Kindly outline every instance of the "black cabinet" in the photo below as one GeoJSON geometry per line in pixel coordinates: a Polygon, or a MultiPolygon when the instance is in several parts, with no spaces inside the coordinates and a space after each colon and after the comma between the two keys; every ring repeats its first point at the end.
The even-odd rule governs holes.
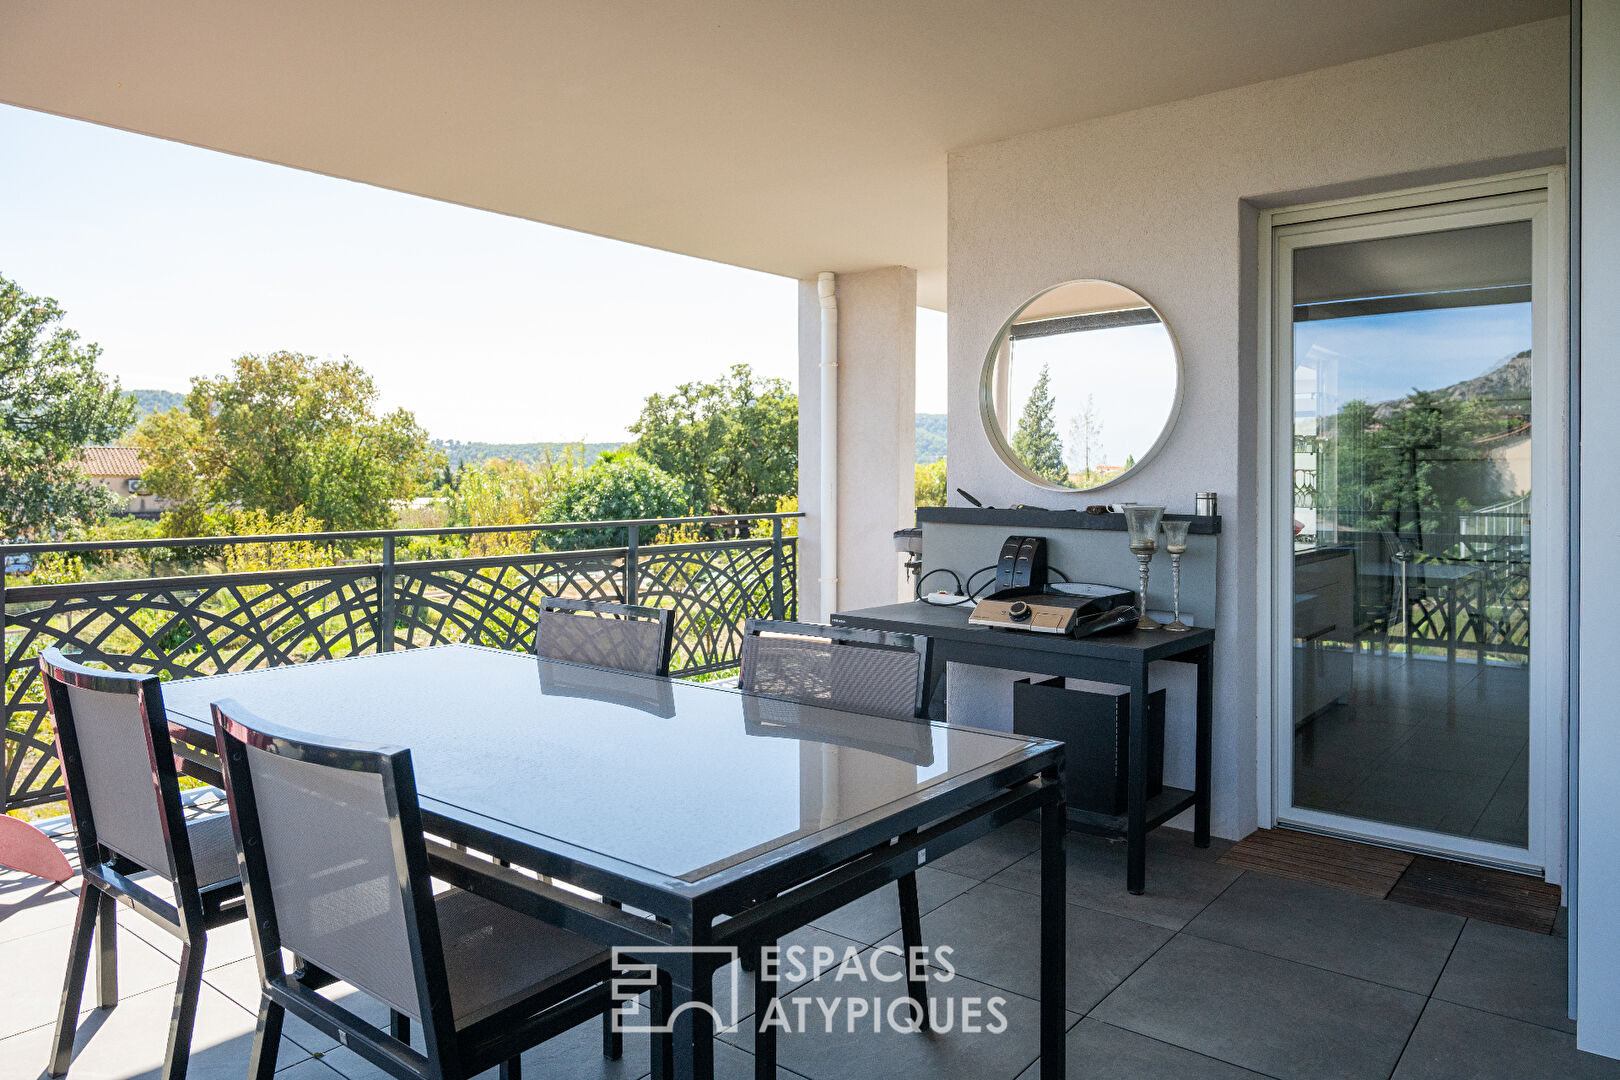
{"type": "MultiPolygon", "coordinates": [[[[1128,803],[1130,693],[1106,693],[1068,689],[1063,678],[1044,680],[1021,680],[1014,684],[1013,724],[1015,733],[1065,742],[1066,746],[1066,799],[1070,809],[1105,815],[1123,815],[1128,803]]],[[[1162,792],[1165,739],[1166,692],[1161,689],[1147,695],[1145,728],[1147,797],[1151,800],[1162,792]]]]}

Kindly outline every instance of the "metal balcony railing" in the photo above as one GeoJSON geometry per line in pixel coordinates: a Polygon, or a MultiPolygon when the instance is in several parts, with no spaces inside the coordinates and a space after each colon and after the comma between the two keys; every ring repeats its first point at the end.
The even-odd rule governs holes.
{"type": "Polygon", "coordinates": [[[209,552],[326,552],[329,565],[7,587],[0,574],[0,631],[4,640],[4,810],[53,801],[62,797],[61,776],[37,665],[38,654],[55,644],[85,660],[177,678],[463,641],[506,649],[531,649],[542,597],[561,596],[668,607],[675,611],[672,674],[691,676],[735,667],[745,618],[796,618],[796,537],[784,534],[784,522],[798,514],[758,515],[294,534],[10,545],[6,554],[41,556],[157,550],[186,552],[194,562],[209,552]],[[496,534],[508,549],[525,536],[531,550],[398,560],[395,551],[418,538],[488,538],[496,534]],[[562,551],[536,550],[546,534],[582,530],[623,532],[624,546],[562,551]],[[720,535],[724,526],[741,538],[687,540],[685,536],[720,535]],[[681,530],[680,542],[656,542],[671,530],[681,530]]]}

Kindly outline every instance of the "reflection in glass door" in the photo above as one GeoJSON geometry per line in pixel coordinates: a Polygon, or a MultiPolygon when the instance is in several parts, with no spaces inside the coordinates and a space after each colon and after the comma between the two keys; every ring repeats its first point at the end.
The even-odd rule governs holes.
{"type": "Polygon", "coordinates": [[[1278,355],[1292,375],[1292,470],[1292,626],[1290,631],[1292,758],[1279,817],[1467,855],[1532,846],[1531,579],[1533,464],[1541,449],[1532,424],[1538,314],[1536,246],[1542,193],[1417,214],[1370,215],[1278,230],[1278,355]]]}

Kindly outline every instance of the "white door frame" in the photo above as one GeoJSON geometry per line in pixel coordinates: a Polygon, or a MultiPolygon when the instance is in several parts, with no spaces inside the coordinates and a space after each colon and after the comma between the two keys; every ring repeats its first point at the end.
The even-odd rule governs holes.
{"type": "Polygon", "coordinates": [[[1562,884],[1565,858],[1568,640],[1566,620],[1551,616],[1567,607],[1569,509],[1566,272],[1567,228],[1563,168],[1548,168],[1486,179],[1260,212],[1259,219],[1259,279],[1257,445],[1258,534],[1257,718],[1259,723],[1258,818],[1264,827],[1282,820],[1310,829],[1544,873],[1547,881],[1562,884]],[[1292,371],[1277,362],[1279,344],[1291,344],[1290,269],[1280,228],[1318,240],[1336,231],[1363,240],[1385,225],[1394,234],[1527,218],[1533,227],[1532,522],[1542,541],[1531,545],[1531,609],[1535,624],[1531,655],[1530,825],[1528,850],[1292,808],[1292,641],[1278,632],[1292,623],[1293,566],[1291,537],[1277,527],[1292,511],[1292,457],[1280,455],[1282,440],[1293,446],[1292,371]]]}

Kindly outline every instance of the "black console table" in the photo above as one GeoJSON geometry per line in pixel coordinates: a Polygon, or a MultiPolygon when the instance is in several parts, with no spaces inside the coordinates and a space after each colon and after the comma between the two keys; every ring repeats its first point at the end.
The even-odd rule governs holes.
{"type": "Polygon", "coordinates": [[[970,626],[968,606],[938,606],[916,601],[833,614],[833,624],[921,635],[931,639],[928,685],[931,694],[951,662],[1125,685],[1130,695],[1127,813],[1116,816],[1069,810],[1071,826],[1127,838],[1127,887],[1135,895],[1145,891],[1146,833],[1191,807],[1195,810],[1194,843],[1201,848],[1209,846],[1213,659],[1214,629],[1200,627],[1187,632],[1135,631],[1078,639],[999,628],[970,626]],[[1165,787],[1151,799],[1147,796],[1146,718],[1149,664],[1160,660],[1194,664],[1197,672],[1194,790],[1165,787]]]}

